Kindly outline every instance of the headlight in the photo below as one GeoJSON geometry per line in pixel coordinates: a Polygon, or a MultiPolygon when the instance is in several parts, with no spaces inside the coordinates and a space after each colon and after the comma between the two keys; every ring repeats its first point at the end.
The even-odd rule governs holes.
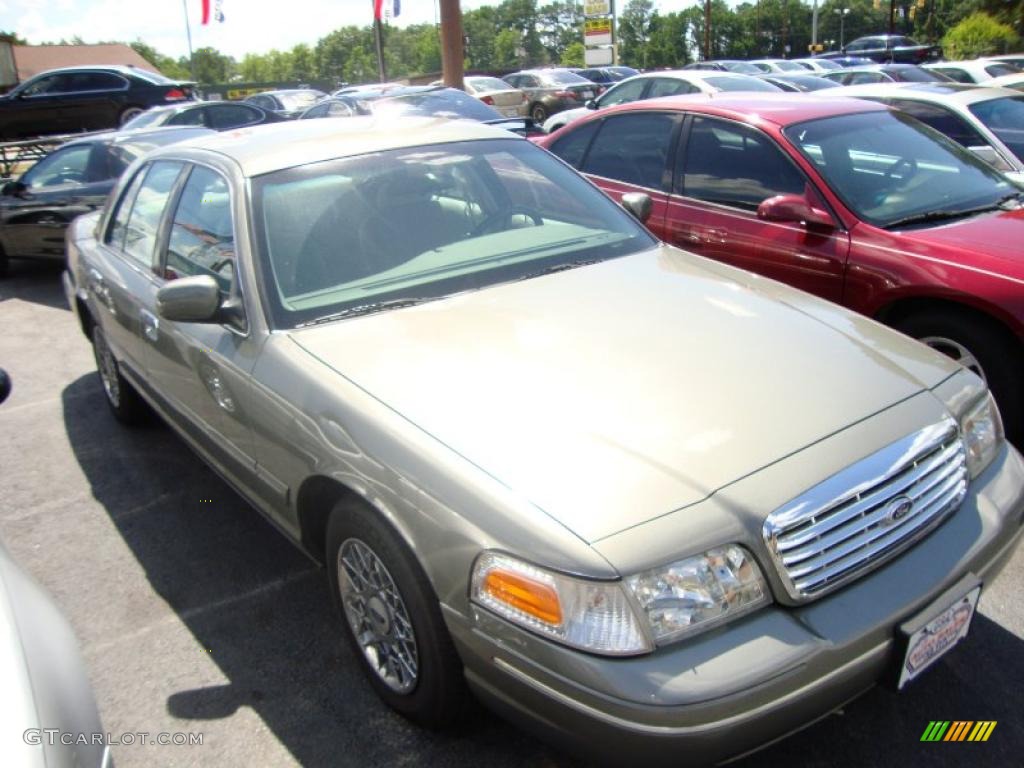
{"type": "Polygon", "coordinates": [[[646,613],[655,642],[659,645],[699,632],[757,608],[770,600],[768,589],[752,556],[740,546],[728,545],[630,577],[626,582],[646,613]]]}
{"type": "Polygon", "coordinates": [[[604,582],[584,580],[548,571],[500,553],[483,553],[474,566],[471,581],[471,599],[516,624],[574,647],[607,655],[631,655],[651,651],[653,647],[645,634],[620,582],[604,582]]]}
{"type": "Polygon", "coordinates": [[[967,458],[967,464],[969,475],[972,479],[978,476],[991,462],[996,455],[1004,438],[1003,426],[998,409],[990,392],[972,408],[968,410],[961,420],[961,431],[967,458]]]}

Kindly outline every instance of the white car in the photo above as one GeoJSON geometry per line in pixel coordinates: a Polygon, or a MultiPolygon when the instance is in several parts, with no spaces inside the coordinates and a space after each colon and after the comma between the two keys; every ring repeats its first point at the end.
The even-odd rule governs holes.
{"type": "Polygon", "coordinates": [[[751,60],[750,63],[757,67],[763,72],[767,73],[776,72],[784,72],[801,73],[807,69],[797,62],[784,59],[770,58],[766,59],[751,60]]]}
{"type": "Polygon", "coordinates": [[[829,59],[814,57],[806,58],[793,59],[792,61],[799,64],[806,69],[815,72],[827,72],[842,69],[841,65],[829,59]]]}
{"type": "Polygon", "coordinates": [[[986,87],[993,87],[1008,88],[1020,91],[1024,91],[1024,71],[1000,76],[985,83],[986,87]]]}
{"type": "Polygon", "coordinates": [[[922,64],[924,68],[942,73],[958,83],[986,83],[996,77],[1022,72],[1020,68],[1009,62],[985,58],[980,58],[974,60],[950,62],[946,61],[922,64]]]}
{"type": "Polygon", "coordinates": [[[673,70],[641,74],[621,81],[582,108],[566,110],[553,115],[544,122],[542,128],[547,133],[551,133],[593,110],[630,102],[665,96],[720,92],[725,91],[757,91],[780,92],[781,89],[755,76],[712,70],[673,70]]]}
{"type": "MultiPolygon", "coordinates": [[[[946,135],[988,162],[1016,183],[1024,184],[1024,95],[1011,89],[951,83],[914,83],[849,86],[843,89],[842,94],[877,101],[904,111],[946,135]]],[[[828,91],[832,96],[838,91],[828,91]]]]}

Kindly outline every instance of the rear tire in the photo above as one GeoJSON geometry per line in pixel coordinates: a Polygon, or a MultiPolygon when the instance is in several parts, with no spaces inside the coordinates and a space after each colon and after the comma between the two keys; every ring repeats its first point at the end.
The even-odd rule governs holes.
{"type": "Polygon", "coordinates": [[[549,110],[540,102],[534,104],[531,110],[531,116],[535,124],[542,125],[549,116],[549,110]]]}
{"type": "Polygon", "coordinates": [[[92,340],[95,359],[106,401],[116,419],[125,425],[134,426],[144,423],[149,415],[147,406],[131,384],[125,380],[119,369],[118,364],[106,341],[103,330],[97,324],[92,327],[92,340]]]}
{"type": "Polygon", "coordinates": [[[377,513],[358,501],[342,500],[333,509],[327,531],[326,562],[333,598],[341,617],[342,629],[373,689],[392,709],[418,725],[436,729],[451,726],[463,716],[467,694],[462,665],[442,618],[438,600],[424,571],[403,541],[377,513]]]}
{"type": "Polygon", "coordinates": [[[118,123],[119,127],[125,125],[125,123],[143,113],[145,109],[138,106],[128,106],[119,115],[118,123]]]}
{"type": "Polygon", "coordinates": [[[894,323],[896,328],[954,359],[985,379],[1000,409],[1008,439],[1019,447],[1024,445],[1024,358],[1020,344],[1004,329],[995,322],[966,313],[953,310],[926,310],[894,323]]]}

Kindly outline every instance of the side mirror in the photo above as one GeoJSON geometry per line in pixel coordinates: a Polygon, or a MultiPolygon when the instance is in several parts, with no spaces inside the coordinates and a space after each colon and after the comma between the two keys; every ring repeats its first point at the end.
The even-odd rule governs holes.
{"type": "Polygon", "coordinates": [[[218,321],[221,302],[219,285],[214,278],[208,275],[201,275],[174,280],[158,290],[156,300],[156,307],[158,315],[170,321],[184,322],[205,323],[218,321]]]}
{"type": "Polygon", "coordinates": [[[625,193],[621,199],[621,206],[642,223],[646,223],[650,217],[652,212],[653,206],[650,196],[645,193],[625,193]]]}
{"type": "Polygon", "coordinates": [[[3,402],[10,394],[12,387],[11,379],[5,370],[0,369],[0,402],[3,402]]]}
{"type": "Polygon", "coordinates": [[[0,195],[7,196],[18,196],[27,189],[25,184],[19,181],[7,181],[0,189],[0,195]]]}
{"type": "Polygon", "coordinates": [[[1013,169],[999,153],[990,145],[967,146],[968,150],[977,157],[1000,171],[1012,171],[1013,169]]]}
{"type": "Polygon", "coordinates": [[[830,229],[835,228],[836,224],[831,215],[826,211],[811,205],[804,196],[793,194],[783,194],[766,199],[758,206],[757,213],[758,217],[767,221],[794,222],[810,227],[826,228],[830,229]]]}
{"type": "Polygon", "coordinates": [[[585,108],[592,110],[596,110],[598,107],[596,100],[590,99],[585,102],[585,108]]]}

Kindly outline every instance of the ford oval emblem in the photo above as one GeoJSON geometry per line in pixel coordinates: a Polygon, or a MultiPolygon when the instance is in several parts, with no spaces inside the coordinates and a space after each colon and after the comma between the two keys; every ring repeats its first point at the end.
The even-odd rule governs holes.
{"type": "Polygon", "coordinates": [[[886,513],[883,521],[886,526],[893,525],[904,519],[910,514],[913,509],[914,503],[912,499],[905,495],[901,495],[891,500],[886,507],[886,513]]]}

